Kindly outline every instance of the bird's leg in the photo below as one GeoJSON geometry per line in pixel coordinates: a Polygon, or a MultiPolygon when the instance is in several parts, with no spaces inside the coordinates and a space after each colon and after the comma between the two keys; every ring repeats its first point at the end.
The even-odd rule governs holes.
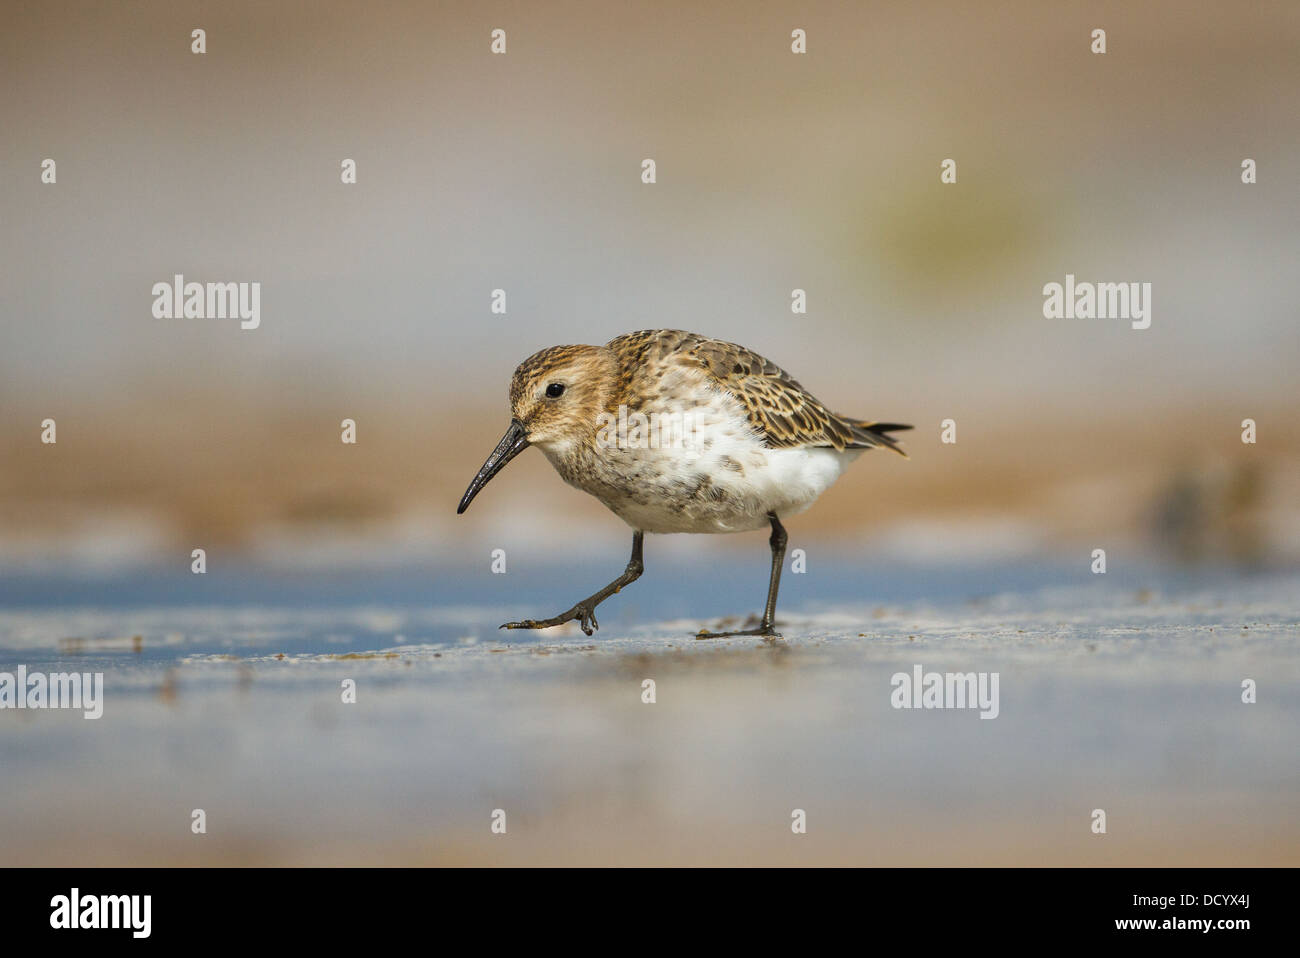
{"type": "Polygon", "coordinates": [[[785,551],[788,538],[786,532],[775,513],[769,513],[768,517],[771,523],[772,531],[769,541],[772,553],[772,563],[767,600],[761,626],[747,630],[715,633],[702,630],[696,635],[696,639],[704,639],[734,636],[746,636],[755,635],[775,639],[783,637],[773,629],[776,604],[785,551]]]}
{"type": "Polygon", "coordinates": [[[578,621],[584,633],[590,635],[599,627],[595,614],[595,607],[603,601],[640,577],[644,569],[642,555],[643,533],[639,530],[634,532],[631,556],[623,573],[611,583],[596,593],[580,601],[567,611],[548,619],[538,620],[530,619],[502,624],[501,629],[540,629],[552,627],[570,621],[578,621]]]}

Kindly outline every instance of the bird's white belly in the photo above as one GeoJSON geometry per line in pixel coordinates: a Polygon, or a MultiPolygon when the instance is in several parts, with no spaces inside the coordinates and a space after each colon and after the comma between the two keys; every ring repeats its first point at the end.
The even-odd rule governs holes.
{"type": "Polygon", "coordinates": [[[739,473],[729,468],[709,473],[704,491],[684,497],[675,482],[652,483],[639,494],[631,493],[604,502],[631,527],[653,533],[728,533],[768,528],[769,512],[784,518],[806,510],[835,480],[860,450],[841,452],[831,449],[768,449],[741,462],[744,471],[739,473]]]}
{"type": "Polygon", "coordinates": [[[832,448],[767,448],[735,409],[724,407],[695,423],[693,441],[668,444],[659,448],[608,448],[601,450],[596,482],[587,482],[565,475],[570,482],[592,493],[633,528],[652,533],[729,533],[767,528],[769,512],[784,518],[807,509],[835,480],[862,450],[836,450],[832,448]]]}

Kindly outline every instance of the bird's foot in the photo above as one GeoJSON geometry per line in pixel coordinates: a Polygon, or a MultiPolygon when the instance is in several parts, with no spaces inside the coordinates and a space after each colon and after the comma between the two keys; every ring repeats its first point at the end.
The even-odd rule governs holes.
{"type": "MultiPolygon", "coordinates": [[[[702,629],[694,635],[698,640],[729,637],[750,636],[760,636],[772,641],[783,639],[782,635],[776,631],[772,623],[762,623],[756,627],[747,629],[731,631],[713,632],[702,629]]],[[[751,617],[749,621],[754,621],[756,617],[751,617]]]]}
{"type": "Polygon", "coordinates": [[[547,619],[539,620],[529,619],[501,624],[500,629],[544,629],[560,625],[570,621],[577,621],[585,634],[591,636],[599,627],[595,614],[595,605],[585,601],[579,603],[566,612],[547,619]]]}

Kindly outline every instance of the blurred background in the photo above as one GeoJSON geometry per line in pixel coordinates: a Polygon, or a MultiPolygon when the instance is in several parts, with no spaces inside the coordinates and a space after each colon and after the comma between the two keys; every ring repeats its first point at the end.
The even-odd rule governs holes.
{"type": "Polygon", "coordinates": [[[0,22],[0,669],[105,671],[105,721],[31,709],[0,715],[2,864],[493,863],[1283,864],[1300,861],[1294,733],[1300,712],[1300,445],[1296,265],[1300,257],[1300,5],[1293,3],[758,3],[41,2],[6,0],[0,22]],[[913,425],[906,459],[873,452],[788,528],[808,567],[782,584],[783,643],[693,641],[692,632],[758,610],[768,579],[767,535],[651,537],[644,580],[601,609],[602,632],[498,633],[501,620],[554,613],[608,580],[627,558],[628,529],[529,450],[457,518],[458,498],[507,425],[510,373],[534,350],[654,327],[685,327],[765,353],[838,412],[913,425]],[[1002,718],[889,709],[890,675],[914,666],[1001,673],[1002,718]],[[152,286],[178,274],[190,281],[261,283],[261,327],[243,331],[236,320],[154,319],[152,286]],[[1151,283],[1151,328],[1116,320],[1044,319],[1044,284],[1079,281],[1151,283]],[[509,843],[487,830],[496,807],[510,809],[509,843]],[[809,809],[810,835],[792,838],[790,808],[809,809]],[[1104,841],[1087,828],[1097,806],[1115,822],[1104,841]],[[211,835],[191,834],[192,808],[211,814],[211,835]],[[659,679],[661,705],[641,703],[644,677],[659,679]],[[1260,681],[1258,705],[1241,703],[1243,679],[1260,681]],[[194,548],[207,549],[207,576],[189,573],[194,548]],[[1108,551],[1107,575],[1089,572],[1095,548],[1108,551]],[[494,28],[506,30],[507,54],[488,52],[494,28]],[[339,703],[346,680],[359,682],[358,705],[339,703]],[[793,29],[806,30],[808,54],[790,53],[793,29]],[[505,549],[509,575],[491,574],[494,549],[505,549]],[[791,313],[791,290],[807,291],[807,314],[791,313]],[[344,418],[357,422],[357,445],[339,441],[344,418]],[[57,444],[41,443],[42,420],[57,421],[57,444]],[[339,182],[343,160],[356,160],[356,185],[339,182]],[[41,183],[43,159],[57,161],[57,184],[41,183]],[[1257,162],[1258,183],[1241,183],[1243,159],[1257,162]]]}
{"type": "MultiPolygon", "coordinates": [[[[279,2],[193,5],[8,2],[0,16],[0,204],[0,569],[12,575],[108,574],[187,563],[200,545],[231,565],[276,569],[486,562],[488,547],[541,556],[574,529],[568,548],[623,554],[627,531],[595,501],[565,486],[536,452],[515,462],[463,518],[454,504],[507,422],[506,386],[514,365],[540,347],[563,342],[601,343],[624,331],[669,325],[743,343],[773,358],[837,411],[912,424],[910,458],[866,456],[810,511],[790,524],[793,536],[863,557],[976,562],[1107,548],[1167,560],[1269,566],[1300,556],[1300,442],[1294,374],[1300,325],[1294,286],[1300,177],[1300,9],[1294,3],[710,4],[446,4],[279,2]],[[262,283],[261,328],[242,332],[234,321],[154,319],[151,286],[179,272],[188,280],[262,283]],[[1152,283],[1152,327],[1138,332],[1119,320],[1045,320],[1042,287],[1070,273],[1080,280],[1152,283]],[[507,55],[489,54],[489,32],[507,30],[507,55]],[[44,418],[58,421],[58,445],[39,443],[44,418]],[[343,418],[358,422],[357,446],[339,442],[343,418]],[[808,54],[790,54],[793,28],[807,30],[808,54]],[[57,185],[40,183],[43,158],[57,160],[57,185]],[[807,315],[790,313],[793,288],[807,290],[807,315]],[[1240,442],[1242,419],[1257,420],[1258,444],[1240,442]],[[957,160],[957,184],[940,185],[943,159],[957,160]],[[191,29],[206,29],[207,53],[190,53],[191,29]],[[1241,184],[1244,157],[1258,162],[1258,184],[1241,184]],[[340,183],[342,159],[357,161],[357,184],[340,183]],[[658,183],[641,184],[642,159],[657,161],[658,183]],[[507,290],[507,314],[489,311],[494,288],[507,290]],[[1089,52],[1095,27],[1107,30],[1107,53],[1089,52]],[[940,422],[956,420],[957,443],[940,443],[940,422]]],[[[757,542],[723,537],[649,547],[721,555],[757,542]]]]}

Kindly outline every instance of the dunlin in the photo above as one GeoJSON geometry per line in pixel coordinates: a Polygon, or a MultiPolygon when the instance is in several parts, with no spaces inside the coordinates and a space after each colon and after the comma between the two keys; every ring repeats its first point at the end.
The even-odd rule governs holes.
{"type": "Polygon", "coordinates": [[[911,428],[907,425],[864,421],[832,413],[780,367],[742,346],[676,330],[648,330],[621,335],[604,346],[572,345],[550,347],[531,356],[516,369],[510,386],[511,425],[471,482],[456,511],[462,514],[486,483],[528,445],[537,445],[566,482],[596,497],[633,529],[632,554],[624,572],[606,587],[552,618],[505,623],[503,629],[541,629],[576,620],[588,636],[598,627],[595,606],[641,576],[644,533],[728,533],[770,528],[771,568],[766,606],[759,627],[736,632],[699,632],[698,639],[750,634],[776,638],[774,615],[787,538],[781,519],[806,510],[863,450],[879,446],[904,454],[888,433],[911,428]]]}

